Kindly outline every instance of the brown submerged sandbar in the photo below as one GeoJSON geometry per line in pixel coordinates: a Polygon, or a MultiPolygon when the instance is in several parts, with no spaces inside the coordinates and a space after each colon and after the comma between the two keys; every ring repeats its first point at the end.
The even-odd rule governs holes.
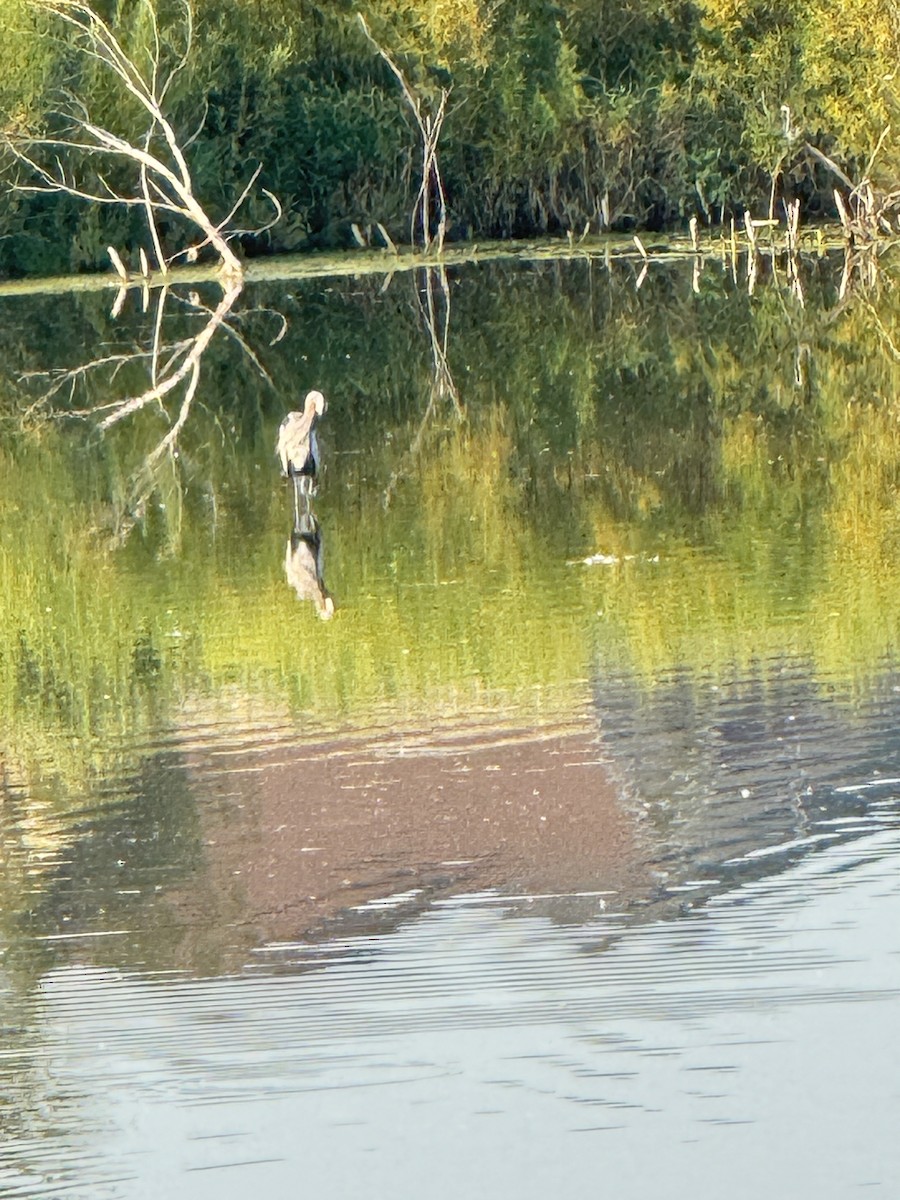
{"type": "Polygon", "coordinates": [[[280,739],[273,745],[224,744],[187,752],[189,776],[197,793],[207,859],[203,883],[189,894],[179,890],[177,905],[181,922],[195,906],[197,926],[226,923],[234,936],[234,950],[278,941],[319,940],[347,927],[357,932],[407,918],[439,897],[493,890],[522,901],[608,892],[612,897],[633,894],[643,875],[633,821],[621,806],[593,730],[492,728],[474,727],[399,733],[376,732],[308,743],[280,739]],[[392,909],[377,902],[409,893],[411,907],[392,909]]]}

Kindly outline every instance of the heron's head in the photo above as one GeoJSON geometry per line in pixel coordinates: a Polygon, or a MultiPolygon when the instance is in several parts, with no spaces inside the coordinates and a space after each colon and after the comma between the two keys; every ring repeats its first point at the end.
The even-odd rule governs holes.
{"type": "Polygon", "coordinates": [[[307,393],[305,400],[305,408],[308,412],[312,408],[320,417],[325,411],[327,406],[324,395],[319,391],[313,390],[307,393]]]}

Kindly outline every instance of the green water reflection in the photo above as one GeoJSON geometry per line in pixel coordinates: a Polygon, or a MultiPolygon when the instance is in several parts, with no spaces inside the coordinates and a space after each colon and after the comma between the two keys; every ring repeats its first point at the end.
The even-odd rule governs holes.
{"type": "MultiPolygon", "coordinates": [[[[105,295],[6,298],[1,325],[7,373],[2,385],[0,692],[8,780],[46,810],[114,770],[132,769],[154,736],[218,711],[280,712],[307,725],[330,727],[380,718],[402,726],[475,710],[515,709],[527,720],[553,719],[585,701],[600,662],[632,670],[648,684],[677,665],[712,676],[750,661],[800,654],[831,682],[864,679],[896,645],[898,620],[900,307],[890,265],[882,265],[880,289],[839,299],[840,261],[805,262],[805,306],[776,279],[764,279],[753,295],[712,264],[693,291],[689,266],[655,266],[639,291],[632,267],[573,262],[466,267],[427,295],[425,275],[253,285],[205,353],[198,395],[174,456],[163,460],[132,528],[134,480],[167,426],[154,405],[100,437],[95,422],[55,417],[146,386],[146,360],[99,372],[35,408],[43,384],[22,374],[64,368],[151,342],[152,322],[134,293],[115,322],[105,295]],[[278,423],[312,386],[323,389],[331,404],[322,428],[326,469],[315,503],[337,615],[326,625],[291,592],[283,573],[292,504],[272,455],[278,423]],[[437,376],[435,346],[447,356],[437,376]]],[[[166,335],[174,339],[197,329],[197,312],[175,302],[166,312],[166,335]]]]}

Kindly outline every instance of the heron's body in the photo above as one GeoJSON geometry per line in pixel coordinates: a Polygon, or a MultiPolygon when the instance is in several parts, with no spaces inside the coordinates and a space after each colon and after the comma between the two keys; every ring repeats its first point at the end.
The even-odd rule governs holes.
{"type": "Polygon", "coordinates": [[[326,402],[321,392],[311,390],[306,397],[303,412],[290,412],[283,420],[279,429],[276,451],[281,463],[282,475],[314,479],[318,471],[318,449],[315,427],[317,420],[325,412],[326,402]]]}

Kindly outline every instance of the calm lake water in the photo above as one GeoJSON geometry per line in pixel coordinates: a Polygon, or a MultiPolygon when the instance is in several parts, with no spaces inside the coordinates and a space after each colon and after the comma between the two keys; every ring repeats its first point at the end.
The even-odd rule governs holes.
{"type": "Polygon", "coordinates": [[[113,292],[1,297],[0,626],[0,1196],[101,1198],[293,1196],[490,1197],[713,1197],[897,1195],[900,1176],[900,480],[900,300],[890,259],[847,280],[842,258],[802,261],[802,297],[776,262],[748,288],[744,269],[617,260],[509,261],[414,273],[252,283],[232,297],[209,285],[127,297],[111,316],[113,292]],[[316,487],[295,498],[273,455],[279,423],[314,387],[325,393],[316,487]]]}

